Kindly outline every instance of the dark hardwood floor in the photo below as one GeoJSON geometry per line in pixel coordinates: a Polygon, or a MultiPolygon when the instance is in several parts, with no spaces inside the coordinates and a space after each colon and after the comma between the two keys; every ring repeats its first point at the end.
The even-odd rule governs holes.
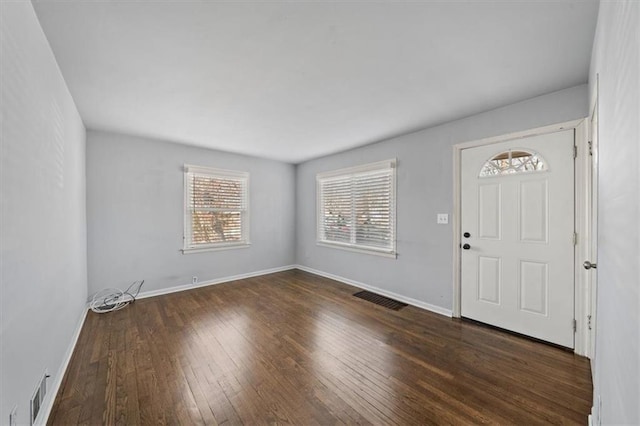
{"type": "Polygon", "coordinates": [[[519,424],[586,424],[592,398],[589,360],[560,349],[483,326],[444,317],[409,306],[399,311],[389,310],[350,295],[359,289],[303,272],[295,270],[140,300],[122,310],[108,314],[89,314],[49,419],[49,424],[243,424],[288,423],[299,425],[318,424],[459,424],[482,423],[519,424]]]}

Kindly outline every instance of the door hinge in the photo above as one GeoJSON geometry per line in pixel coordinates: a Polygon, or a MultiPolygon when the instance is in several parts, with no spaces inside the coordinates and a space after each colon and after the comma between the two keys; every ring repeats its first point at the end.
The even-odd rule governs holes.
{"type": "Polygon", "coordinates": [[[574,334],[577,330],[577,323],[576,319],[573,319],[573,328],[574,334]]]}
{"type": "Polygon", "coordinates": [[[588,152],[590,156],[593,156],[593,143],[590,139],[588,142],[588,152]]]}
{"type": "Polygon", "coordinates": [[[589,331],[590,330],[592,329],[591,319],[592,321],[592,316],[590,315],[587,316],[588,321],[587,323],[589,331]]]}
{"type": "Polygon", "coordinates": [[[574,246],[577,245],[578,241],[578,236],[577,232],[574,232],[573,235],[573,244],[574,246]]]}
{"type": "Polygon", "coordinates": [[[578,150],[577,145],[574,145],[573,150],[574,159],[578,158],[577,157],[577,152],[578,150]]]}

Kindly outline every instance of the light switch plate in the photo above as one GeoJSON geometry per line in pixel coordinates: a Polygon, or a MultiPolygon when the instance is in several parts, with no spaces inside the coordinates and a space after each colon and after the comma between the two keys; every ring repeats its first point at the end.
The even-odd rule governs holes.
{"type": "Polygon", "coordinates": [[[448,224],[449,222],[448,214],[440,213],[442,214],[437,214],[437,224],[448,224]]]}

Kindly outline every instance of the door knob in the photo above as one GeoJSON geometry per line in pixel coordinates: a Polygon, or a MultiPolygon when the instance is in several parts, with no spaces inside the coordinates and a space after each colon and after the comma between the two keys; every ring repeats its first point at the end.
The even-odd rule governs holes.
{"type": "Polygon", "coordinates": [[[592,263],[589,261],[585,261],[583,264],[584,268],[588,270],[591,269],[597,269],[597,265],[596,263],[592,263]]]}
{"type": "Polygon", "coordinates": [[[468,244],[465,244],[461,247],[465,250],[468,250],[472,247],[468,244]]]}

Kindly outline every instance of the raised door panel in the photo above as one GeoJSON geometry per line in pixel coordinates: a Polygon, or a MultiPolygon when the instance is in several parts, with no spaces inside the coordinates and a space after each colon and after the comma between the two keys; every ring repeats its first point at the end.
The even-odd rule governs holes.
{"type": "Polygon", "coordinates": [[[548,180],[544,178],[535,180],[528,180],[520,182],[519,191],[519,233],[521,242],[538,243],[548,243],[549,205],[549,193],[548,180]]]}
{"type": "Polygon", "coordinates": [[[498,240],[501,238],[501,185],[497,182],[478,185],[478,222],[479,238],[498,240]]]}
{"type": "Polygon", "coordinates": [[[546,316],[548,313],[548,264],[543,262],[527,261],[521,260],[519,268],[520,272],[519,282],[520,304],[520,310],[528,312],[546,316]]]}
{"type": "Polygon", "coordinates": [[[500,304],[501,282],[501,262],[500,258],[494,257],[479,256],[478,261],[478,293],[477,297],[479,301],[489,302],[498,305],[500,304]]]}

